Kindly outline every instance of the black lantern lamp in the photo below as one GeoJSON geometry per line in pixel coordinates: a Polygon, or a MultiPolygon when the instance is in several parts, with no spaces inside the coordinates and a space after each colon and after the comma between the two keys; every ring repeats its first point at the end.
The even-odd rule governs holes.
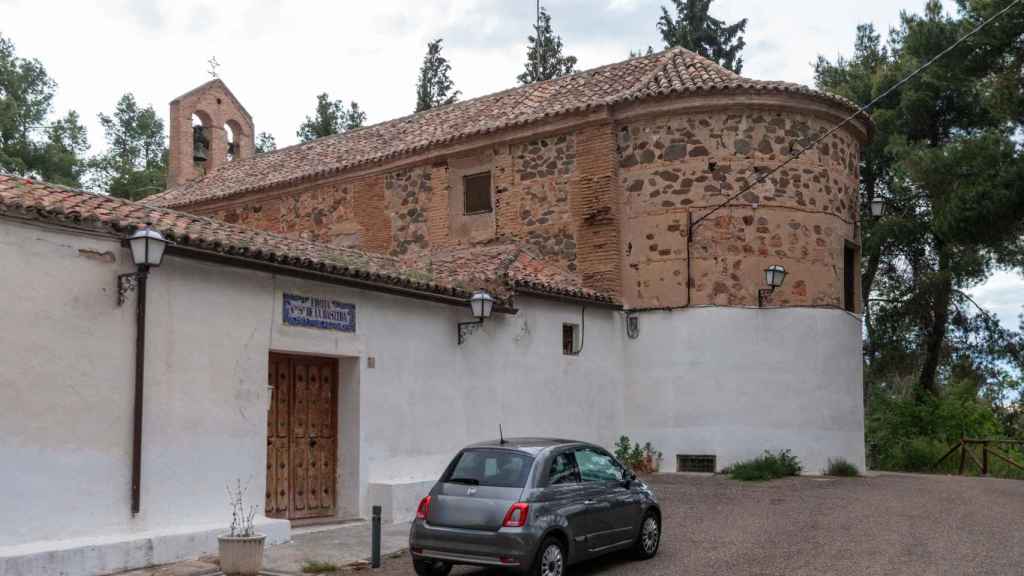
{"type": "Polygon", "coordinates": [[[774,292],[774,290],[782,285],[786,275],[786,271],[784,267],[780,265],[770,265],[765,271],[765,281],[769,288],[758,289],[758,307],[763,307],[764,303],[764,298],[774,292]]]}
{"type": "Polygon", "coordinates": [[[148,226],[137,230],[125,240],[131,252],[133,263],[138,267],[136,272],[118,275],[118,306],[123,305],[127,297],[127,293],[137,289],[150,267],[157,267],[161,264],[167,241],[158,231],[152,229],[148,226]]]}
{"type": "Polygon", "coordinates": [[[460,345],[464,342],[466,337],[484,323],[485,319],[489,318],[492,312],[495,299],[488,293],[484,291],[477,291],[470,297],[470,305],[473,316],[478,320],[470,322],[463,322],[458,324],[458,344],[460,345]]]}
{"type": "Polygon", "coordinates": [[[871,215],[875,218],[879,218],[884,215],[885,209],[885,200],[879,196],[875,196],[871,201],[869,206],[871,215]]]}

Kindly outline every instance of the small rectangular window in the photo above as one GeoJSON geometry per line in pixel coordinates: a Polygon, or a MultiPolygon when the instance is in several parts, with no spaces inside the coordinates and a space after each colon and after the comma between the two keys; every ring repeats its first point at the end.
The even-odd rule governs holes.
{"type": "Polygon", "coordinates": [[[850,312],[855,312],[855,291],[857,268],[856,247],[847,243],[844,247],[844,309],[850,312]]]}
{"type": "Polygon", "coordinates": [[[488,213],[492,211],[491,178],[491,172],[484,172],[477,174],[464,176],[463,180],[464,196],[464,204],[465,214],[469,214],[488,213]]]}
{"type": "Polygon", "coordinates": [[[563,324],[562,339],[563,355],[577,355],[580,353],[579,340],[579,325],[566,323],[567,324],[563,324]]]}
{"type": "Polygon", "coordinates": [[[677,454],[677,472],[684,472],[716,473],[716,455],[711,455],[677,454]]]}

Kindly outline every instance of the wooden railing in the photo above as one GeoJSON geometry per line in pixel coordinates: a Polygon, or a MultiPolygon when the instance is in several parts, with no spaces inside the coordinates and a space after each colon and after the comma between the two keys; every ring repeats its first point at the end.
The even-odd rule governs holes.
{"type": "Polygon", "coordinates": [[[989,439],[982,439],[962,438],[932,466],[936,468],[949,457],[959,450],[960,452],[958,474],[963,475],[966,470],[967,459],[970,458],[978,468],[983,476],[989,474],[989,455],[993,456],[1011,466],[1024,472],[1024,465],[1013,461],[1010,457],[993,447],[992,445],[1017,445],[1024,446],[1024,441],[989,439]],[[981,456],[980,460],[972,447],[981,446],[981,456]]]}

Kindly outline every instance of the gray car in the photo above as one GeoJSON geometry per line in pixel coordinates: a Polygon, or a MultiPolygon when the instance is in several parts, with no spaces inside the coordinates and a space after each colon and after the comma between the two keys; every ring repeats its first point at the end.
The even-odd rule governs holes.
{"type": "Polygon", "coordinates": [[[567,565],[614,551],[632,549],[638,558],[650,558],[657,553],[661,532],[661,513],[652,490],[604,449],[588,443],[556,439],[519,438],[475,444],[460,451],[419,506],[410,534],[410,549],[416,573],[422,576],[445,576],[455,564],[501,567],[520,572],[545,576],[562,576],[567,565]]]}

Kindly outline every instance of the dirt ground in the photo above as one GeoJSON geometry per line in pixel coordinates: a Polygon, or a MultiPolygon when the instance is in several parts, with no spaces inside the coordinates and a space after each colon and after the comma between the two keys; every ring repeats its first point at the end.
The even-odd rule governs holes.
{"type": "MultiPolygon", "coordinates": [[[[641,563],[619,555],[571,567],[569,576],[608,575],[792,576],[797,575],[1024,575],[1024,481],[958,477],[886,474],[867,478],[833,479],[805,477],[762,483],[741,483],[721,477],[682,475],[658,475],[650,480],[663,506],[664,536],[658,557],[641,563]]],[[[387,559],[381,570],[371,572],[376,576],[414,574],[408,556],[387,559]]],[[[481,575],[489,572],[471,568],[457,568],[452,574],[481,575]]]]}

